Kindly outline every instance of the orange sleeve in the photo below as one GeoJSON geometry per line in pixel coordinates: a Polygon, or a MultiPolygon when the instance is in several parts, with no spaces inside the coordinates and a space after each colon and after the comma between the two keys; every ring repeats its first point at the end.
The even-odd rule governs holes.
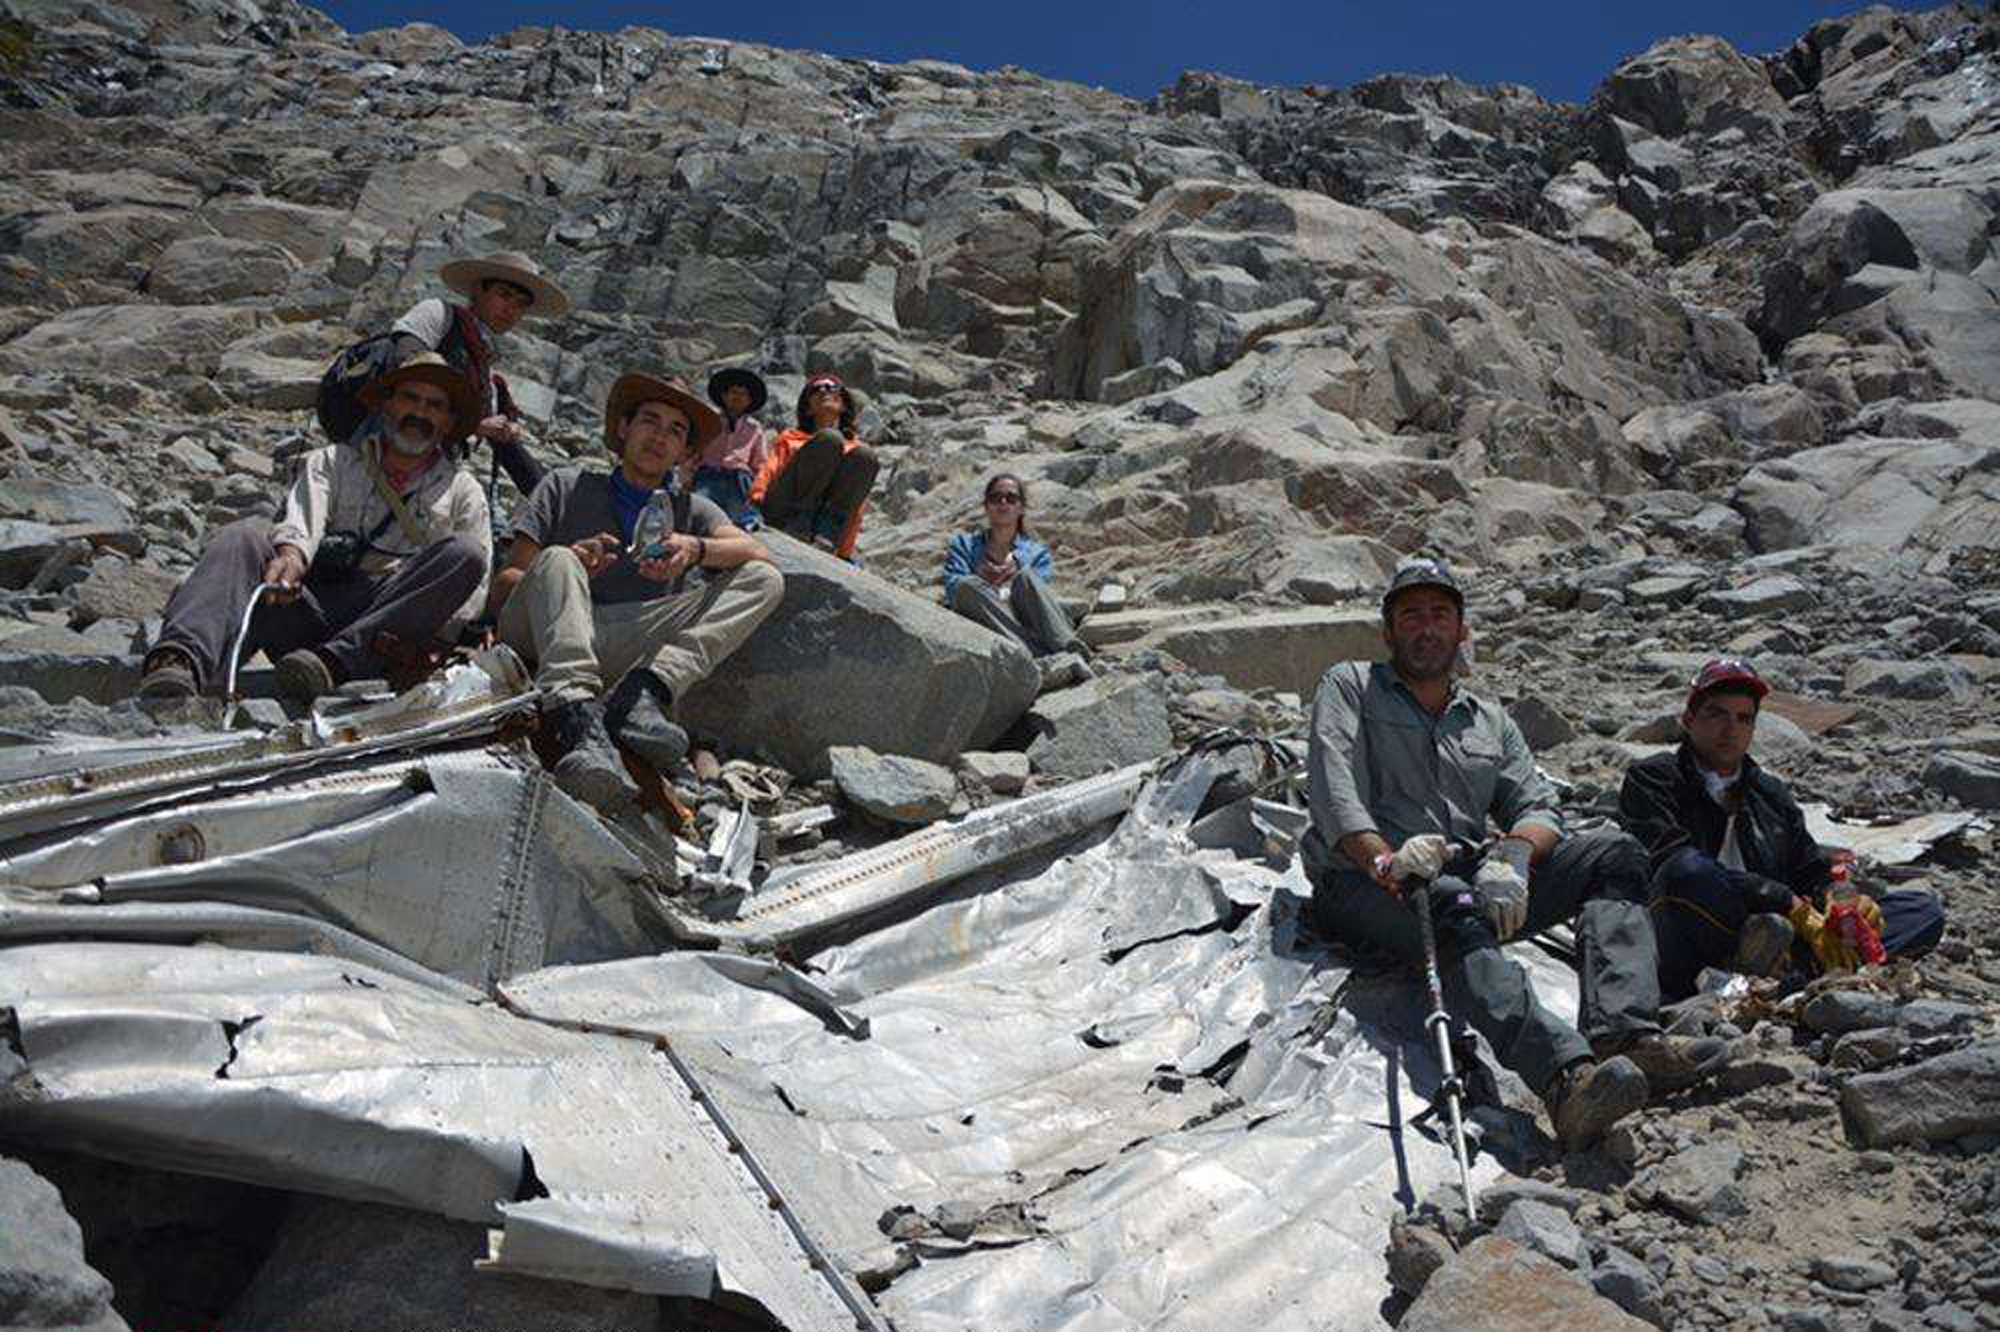
{"type": "Polygon", "coordinates": [[[852,562],[856,550],[864,513],[868,502],[864,498],[851,515],[842,533],[836,552],[840,558],[852,562]]]}
{"type": "Polygon", "coordinates": [[[761,505],[770,483],[790,460],[799,442],[797,430],[787,430],[779,433],[771,443],[768,456],[753,478],[749,498],[752,504],[761,505]]]}

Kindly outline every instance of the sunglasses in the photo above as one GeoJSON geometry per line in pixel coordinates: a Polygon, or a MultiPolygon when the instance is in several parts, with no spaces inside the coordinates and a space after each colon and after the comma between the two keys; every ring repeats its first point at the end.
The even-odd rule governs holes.
{"type": "Polygon", "coordinates": [[[1020,493],[1008,492],[992,492],[983,497],[986,504],[1019,505],[1024,501],[1020,493]]]}

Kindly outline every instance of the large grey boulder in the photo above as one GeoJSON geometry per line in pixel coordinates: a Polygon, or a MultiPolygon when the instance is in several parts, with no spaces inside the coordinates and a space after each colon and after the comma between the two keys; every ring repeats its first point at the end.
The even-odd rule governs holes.
{"type": "Polygon", "coordinates": [[[657,1301],[649,1295],[475,1270],[474,1263],[488,1255],[485,1227],[390,1207],[305,1195],[295,1201],[279,1230],[272,1253],[220,1325],[249,1332],[304,1327],[350,1328],[501,1327],[545,1329],[549,1332],[653,1332],[660,1324],[657,1301]]]}
{"type": "Polygon", "coordinates": [[[0,1327],[11,1329],[71,1329],[75,1332],[125,1332],[127,1325],[112,1308],[113,1286],[85,1261],[82,1232],[53,1186],[20,1161],[0,1159],[0,1327]]]}
{"type": "Polygon", "coordinates": [[[1951,1139],[2000,1130],[2000,1044],[1988,1043],[1956,1050],[1910,1066],[1852,1077],[1842,1089],[1841,1102],[1850,1128],[1861,1143],[1869,1147],[1951,1139]]]}
{"type": "Polygon", "coordinates": [[[1992,494],[1994,468],[2000,464],[2000,445],[1964,440],[1892,440],[1863,437],[1761,463],[1744,476],[1731,500],[1747,521],[1747,536],[1755,550],[1772,551],[1815,544],[1912,550],[1925,553],[1951,549],[1992,549],[2000,545],[2000,499],[1992,494]]]}
{"type": "Polygon", "coordinates": [[[1936,755],[1926,765],[1922,775],[1925,785],[1942,792],[1970,808],[2000,811],[2000,757],[1976,752],[1959,750],[1936,755]]]}
{"type": "Polygon", "coordinates": [[[826,751],[832,779],[846,801],[875,818],[892,824],[924,825],[946,816],[959,790],[952,772],[940,765],[902,756],[880,754],[861,746],[837,745],[826,751]]]}
{"type": "Polygon", "coordinates": [[[1040,680],[1033,658],[1024,648],[918,596],[780,534],[762,534],[786,579],[784,599],[750,639],[680,702],[682,722],[719,737],[732,749],[755,755],[803,776],[825,775],[829,746],[846,744],[948,764],[963,750],[984,747],[1012,724],[1034,698],[1040,680]]]}
{"type": "Polygon", "coordinates": [[[1078,686],[1043,695],[1028,713],[1028,723],[1036,735],[1027,748],[1030,762],[1037,771],[1060,778],[1085,777],[1156,757],[1173,746],[1173,736],[1165,693],[1155,677],[1113,676],[1094,679],[1078,686]]]}
{"type": "Polygon", "coordinates": [[[1576,1275],[1504,1235],[1488,1234],[1472,1242],[1427,1282],[1422,1292],[1397,1325],[1401,1332],[1611,1332],[1651,1332],[1651,1325],[1635,1318],[1595,1292],[1576,1275]]]}
{"type": "Polygon", "coordinates": [[[262,296],[284,288],[297,263],[284,248],[272,242],[212,235],[194,235],[177,240],[164,251],[154,265],[148,286],[150,293],[173,305],[218,304],[262,296]]]}
{"type": "Polygon", "coordinates": [[[1220,675],[1239,689],[1267,688],[1309,695],[1326,669],[1339,661],[1386,659],[1379,614],[1370,609],[1303,608],[1209,618],[1171,625],[1140,639],[1138,646],[1161,648],[1200,673],[1220,675]]]}

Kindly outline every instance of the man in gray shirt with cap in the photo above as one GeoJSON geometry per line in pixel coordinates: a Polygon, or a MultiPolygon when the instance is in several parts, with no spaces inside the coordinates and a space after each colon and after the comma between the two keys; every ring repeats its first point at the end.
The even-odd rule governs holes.
{"type": "Polygon", "coordinates": [[[1325,935],[1413,964],[1423,957],[1417,924],[1401,893],[1427,891],[1436,923],[1446,1004],[1481,1031],[1502,1062],[1542,1095],[1562,1145],[1579,1149],[1646,1101],[1650,1092],[1689,1085],[1721,1063],[1721,1042],[1667,1037],[1658,1028],[1657,952],[1648,911],[1645,853],[1629,836],[1610,828],[1565,837],[1553,787],[1537,770],[1521,731],[1501,707],[1468,694],[1452,678],[1465,632],[1463,589],[1440,561],[1413,558],[1398,567],[1383,601],[1388,664],[1338,663],[1325,674],[1316,694],[1308,761],[1312,826],[1301,848],[1314,888],[1314,918],[1325,935]],[[1500,945],[1520,932],[1542,929],[1576,915],[1582,996],[1579,1031],[1540,1004],[1522,967],[1502,954],[1500,945]],[[1398,881],[1398,867],[1421,872],[1398,881]]]}

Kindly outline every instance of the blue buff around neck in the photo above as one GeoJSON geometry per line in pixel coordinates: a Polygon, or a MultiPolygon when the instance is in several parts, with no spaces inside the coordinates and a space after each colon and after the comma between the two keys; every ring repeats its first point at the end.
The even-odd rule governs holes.
{"type": "Polygon", "coordinates": [[[622,542],[629,544],[632,540],[638,519],[655,491],[651,488],[640,487],[627,480],[620,469],[614,469],[610,474],[610,486],[613,505],[620,526],[622,542]]]}

